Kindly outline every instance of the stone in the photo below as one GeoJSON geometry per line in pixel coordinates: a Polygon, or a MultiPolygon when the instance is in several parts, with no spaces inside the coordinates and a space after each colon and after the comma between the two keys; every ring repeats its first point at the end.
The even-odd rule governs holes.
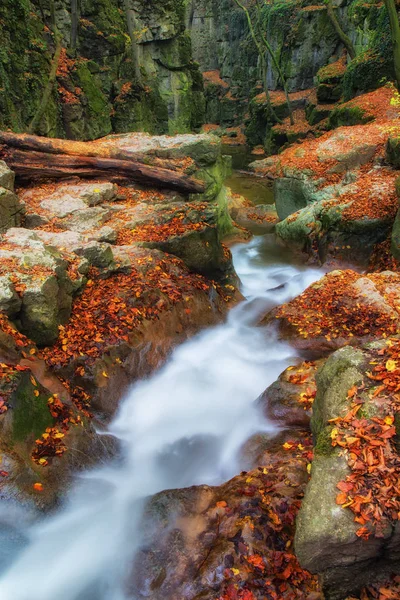
{"type": "Polygon", "coordinates": [[[54,217],[61,218],[61,219],[70,215],[77,211],[86,209],[86,204],[82,199],[73,197],[66,194],[59,198],[50,198],[42,201],[40,205],[48,214],[50,218],[54,217]]]}
{"type": "Polygon", "coordinates": [[[0,188],[4,188],[12,192],[14,191],[14,186],[15,176],[14,172],[9,169],[7,165],[4,161],[0,160],[0,188]]]}
{"type": "Polygon", "coordinates": [[[107,242],[105,243],[115,244],[117,240],[117,231],[109,226],[103,226],[98,230],[88,235],[96,241],[101,242],[107,242]]]}
{"type": "MultiPolygon", "coordinates": [[[[379,576],[384,576],[391,572],[400,572],[398,522],[395,527],[391,520],[383,515],[379,524],[379,533],[373,529],[367,540],[355,534],[360,528],[351,509],[337,505],[338,483],[345,480],[351,471],[341,446],[332,446],[332,432],[337,418],[345,416],[351,408],[353,401],[348,392],[355,386],[360,390],[364,389],[368,381],[364,376],[370,368],[371,356],[368,352],[385,348],[385,340],[357,349],[348,347],[342,348],[331,355],[316,374],[317,392],[313,407],[312,428],[315,444],[311,475],[297,520],[295,540],[295,552],[303,568],[319,574],[324,596],[328,600],[339,600],[357,594],[362,586],[367,585],[379,576]]],[[[386,402],[391,402],[390,398],[381,397],[376,400],[370,388],[360,392],[363,403],[359,416],[367,420],[374,416],[382,417],[387,414],[386,402]]],[[[368,526],[374,527],[371,522],[368,526]]]]}
{"type": "MultiPolygon", "coordinates": [[[[8,189],[0,186],[0,234],[8,229],[8,228],[20,225],[22,217],[25,211],[24,205],[14,193],[8,189]]],[[[6,181],[8,176],[6,175],[6,181]]]]}
{"type": "Polygon", "coordinates": [[[90,232],[94,229],[100,228],[108,219],[111,213],[110,210],[99,206],[87,208],[85,204],[85,209],[78,210],[64,220],[64,224],[65,228],[80,233],[90,232]]]}
{"type": "Polygon", "coordinates": [[[0,311],[5,313],[8,316],[12,316],[18,313],[21,307],[21,300],[16,292],[13,284],[11,280],[11,274],[0,276],[0,311]]]}
{"type": "Polygon", "coordinates": [[[74,253],[85,258],[89,263],[91,265],[100,269],[109,268],[114,262],[114,256],[111,248],[109,244],[92,241],[78,247],[73,248],[74,253]]]}
{"type": "Polygon", "coordinates": [[[296,367],[290,367],[283,372],[276,381],[269,386],[257,400],[257,402],[266,417],[284,427],[291,428],[299,428],[306,429],[310,427],[310,423],[312,412],[312,406],[316,391],[315,374],[322,361],[317,362],[319,363],[309,362],[303,363],[296,367]]]}

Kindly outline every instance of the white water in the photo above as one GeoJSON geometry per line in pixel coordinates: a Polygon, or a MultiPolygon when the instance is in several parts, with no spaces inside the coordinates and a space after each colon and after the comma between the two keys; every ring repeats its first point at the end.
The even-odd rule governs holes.
{"type": "MultiPolygon", "coordinates": [[[[132,387],[111,427],[111,432],[123,441],[123,459],[115,464],[97,469],[80,478],[73,493],[59,513],[29,528],[26,542],[0,579],[0,600],[125,600],[123,589],[124,575],[135,549],[140,542],[138,532],[143,498],[165,489],[202,483],[217,484],[241,471],[235,455],[243,443],[256,431],[274,431],[273,426],[264,420],[255,407],[254,400],[295,358],[295,353],[287,344],[277,341],[273,328],[255,328],[257,319],[266,309],[288,301],[321,276],[321,271],[292,266],[278,257],[269,235],[233,249],[235,268],[241,280],[246,301],[231,311],[226,323],[201,333],[175,350],[167,364],[149,379],[138,383],[132,387]]],[[[0,503],[0,525],[3,516],[0,503]]]]}

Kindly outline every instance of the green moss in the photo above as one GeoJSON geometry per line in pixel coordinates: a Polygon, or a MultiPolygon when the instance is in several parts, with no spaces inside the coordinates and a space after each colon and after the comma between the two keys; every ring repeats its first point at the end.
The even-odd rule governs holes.
{"type": "Polygon", "coordinates": [[[339,106],[334,109],[330,115],[328,123],[328,128],[333,129],[342,126],[351,126],[355,125],[364,124],[373,120],[373,116],[367,114],[364,110],[357,106],[339,106]]]}
{"type": "Polygon", "coordinates": [[[24,373],[21,378],[20,384],[12,396],[10,402],[13,412],[13,418],[12,441],[19,442],[27,441],[27,438],[35,439],[41,436],[47,427],[50,427],[55,423],[49,411],[47,402],[48,398],[41,392],[37,398],[34,394],[34,391],[39,389],[32,384],[28,373],[24,373]]]}
{"type": "Polygon", "coordinates": [[[363,11],[359,5],[354,9],[356,14],[360,10],[364,17],[368,19],[370,30],[370,40],[368,48],[356,56],[348,66],[343,82],[344,99],[348,100],[358,94],[376,89],[386,80],[394,80],[393,49],[387,12],[385,6],[369,6],[369,10],[366,16],[363,11]]]}
{"type": "Polygon", "coordinates": [[[93,65],[95,71],[97,66],[91,62],[81,62],[78,65],[74,74],[74,78],[78,87],[82,90],[86,101],[83,103],[84,117],[84,121],[78,124],[80,135],[74,136],[79,138],[94,139],[104,136],[112,131],[110,116],[110,106],[106,98],[96,80],[96,76],[91,72],[90,67],[93,65]]]}
{"type": "Polygon", "coordinates": [[[335,449],[332,445],[332,440],[331,433],[333,429],[331,425],[321,430],[317,437],[316,442],[314,448],[315,455],[328,457],[335,453],[335,449]]]}
{"type": "MultiPolygon", "coordinates": [[[[32,119],[42,98],[43,90],[46,84],[50,70],[50,64],[54,50],[54,43],[51,36],[44,31],[40,15],[33,4],[28,0],[5,0],[0,3],[0,35],[1,39],[0,54],[0,127],[5,128],[9,127],[18,132],[24,131],[32,119]]],[[[39,132],[43,134],[63,136],[63,131],[61,117],[57,105],[57,99],[54,93],[47,107],[44,117],[44,122],[39,132]]]]}
{"type": "MultiPolygon", "coordinates": [[[[388,140],[386,148],[386,161],[392,166],[397,169],[400,168],[400,138],[395,136],[391,136],[388,140]]],[[[400,182],[396,179],[396,191],[400,190],[400,182]]]]}

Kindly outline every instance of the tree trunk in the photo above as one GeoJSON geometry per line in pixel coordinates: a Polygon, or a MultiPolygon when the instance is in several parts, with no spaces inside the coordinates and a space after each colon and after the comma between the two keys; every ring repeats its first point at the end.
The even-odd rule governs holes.
{"type": "Polygon", "coordinates": [[[77,43],[78,27],[78,0],[71,0],[71,26],[70,47],[71,53],[74,57],[76,54],[77,43]]]}
{"type": "Polygon", "coordinates": [[[354,59],[356,55],[355,49],[353,44],[349,37],[344,32],[337,18],[332,4],[332,0],[324,0],[327,7],[327,13],[338,36],[344,45],[351,59],[354,59]]]}
{"type": "Polygon", "coordinates": [[[142,78],[140,67],[140,60],[139,49],[136,37],[136,21],[135,14],[133,10],[129,8],[128,1],[124,0],[124,6],[126,15],[128,31],[131,42],[131,48],[132,58],[134,65],[135,78],[140,85],[142,78]]]}
{"type": "MultiPolygon", "coordinates": [[[[253,26],[251,19],[250,14],[246,7],[238,0],[233,0],[236,4],[245,14],[251,36],[256,47],[260,58],[261,64],[261,69],[264,74],[263,77],[263,85],[265,93],[266,93],[267,105],[270,111],[271,115],[278,123],[282,122],[276,115],[272,105],[266,79],[266,68],[265,53],[257,37],[256,32],[253,26]]],[[[291,108],[289,104],[289,112],[291,112],[291,108]]]]}
{"type": "Polygon", "coordinates": [[[153,187],[174,189],[186,193],[200,193],[205,191],[205,186],[203,182],[180,173],[157,167],[152,167],[133,161],[85,156],[70,156],[63,154],[48,153],[29,150],[20,150],[12,147],[2,146],[0,150],[0,158],[6,161],[9,167],[14,170],[17,176],[23,179],[64,178],[74,176],[93,178],[105,176],[113,180],[128,179],[142,183],[153,187]]]}
{"type": "Polygon", "coordinates": [[[37,130],[44,115],[46,110],[56,81],[56,77],[62,50],[62,39],[56,23],[55,8],[54,0],[51,0],[50,6],[51,18],[51,25],[56,45],[54,54],[51,63],[49,77],[46,85],[43,91],[43,95],[35,113],[28,127],[28,132],[33,133],[37,130]]]}
{"type": "Polygon", "coordinates": [[[395,0],[385,0],[385,4],[389,17],[393,49],[394,66],[396,81],[398,89],[400,89],[400,27],[395,0]]]}

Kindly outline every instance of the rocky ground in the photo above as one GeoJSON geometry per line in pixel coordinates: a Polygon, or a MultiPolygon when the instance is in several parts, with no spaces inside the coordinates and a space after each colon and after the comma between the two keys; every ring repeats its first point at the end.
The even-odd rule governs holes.
{"type": "MultiPolygon", "coordinates": [[[[247,237],[239,226],[276,232],[279,240],[306,255],[310,261],[325,262],[328,273],[297,298],[265,315],[259,326],[275,323],[280,335],[298,349],[304,361],[288,369],[256,400],[266,417],[281,427],[279,436],[255,435],[242,448],[243,473],[221,486],[164,491],[148,501],[144,522],[145,543],[133,565],[127,589],[144,597],[189,600],[395,599],[400,591],[398,522],[400,513],[398,480],[399,303],[397,185],[399,160],[397,137],[398,111],[392,88],[387,87],[329,109],[330,131],[313,128],[278,155],[253,163],[258,176],[274,178],[276,206],[253,206],[223,186],[226,167],[217,137],[208,135],[155,138],[133,134],[113,140],[146,156],[149,162],[204,180],[205,193],[188,196],[112,180],[71,180],[20,186],[4,163],[0,168],[2,231],[0,243],[0,362],[1,494],[45,507],[53,505],[74,471],[116,455],[114,440],[96,433],[111,418],[128,383],[146,375],[161,364],[173,346],[202,327],[218,322],[238,296],[229,250],[221,241],[247,237]]],[[[292,96],[302,111],[327,90],[292,96]]],[[[295,129],[303,118],[297,113],[295,129]]],[[[277,93],[273,103],[283,102],[277,93]]]]}
{"type": "MultiPolygon", "coordinates": [[[[289,368],[257,401],[269,419],[281,425],[282,433],[272,440],[267,436],[255,435],[242,450],[244,473],[218,488],[200,487],[160,493],[148,503],[145,544],[134,566],[129,586],[144,597],[172,598],[205,599],[296,599],[360,600],[396,598],[400,595],[398,455],[399,295],[398,244],[398,156],[399,114],[397,97],[389,86],[340,104],[335,90],[344,72],[340,61],[320,74],[318,89],[292,95],[296,125],[274,126],[273,139],[288,145],[280,154],[253,163],[256,174],[274,180],[278,224],[270,219],[280,241],[306,256],[310,262],[324,263],[328,273],[293,301],[266,314],[260,325],[275,323],[281,336],[295,346],[307,361],[289,368]]],[[[233,196],[229,202],[236,219],[244,219],[252,209],[233,196]]],[[[273,104],[284,107],[283,99],[276,93],[273,104]]]]}
{"type": "Polygon", "coordinates": [[[72,471],[111,455],[116,450],[107,438],[98,439],[94,427],[110,420],[129,382],[147,375],[163,362],[173,346],[202,328],[220,321],[237,295],[229,250],[221,240],[237,233],[228,211],[229,192],[223,185],[227,166],[222,158],[219,139],[208,136],[179,136],[175,138],[156,138],[138,134],[118,137],[108,141],[148,157],[149,161],[194,175],[205,182],[205,193],[191,196],[124,183],[74,179],[15,187],[13,174],[3,162],[0,166],[2,234],[0,240],[0,371],[1,487],[3,493],[32,497],[38,504],[53,502],[72,471]]]}

